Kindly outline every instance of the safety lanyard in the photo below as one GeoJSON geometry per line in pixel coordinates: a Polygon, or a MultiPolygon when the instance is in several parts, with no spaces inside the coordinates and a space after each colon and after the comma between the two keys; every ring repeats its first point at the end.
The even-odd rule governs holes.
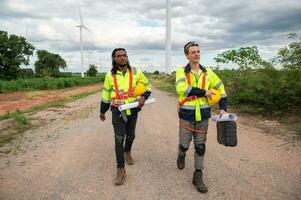
{"type": "MultiPolygon", "coordinates": [[[[112,100],[124,100],[128,98],[133,96],[133,76],[132,71],[133,70],[129,69],[129,90],[126,92],[122,92],[124,93],[119,94],[118,84],[117,83],[117,79],[116,75],[117,73],[114,74],[113,77],[115,93],[115,97],[112,98],[112,100]]],[[[114,107],[114,104],[113,105],[114,107]]]]}
{"type": "MultiPolygon", "coordinates": [[[[202,89],[204,90],[205,89],[206,79],[207,74],[204,72],[203,71],[202,84],[202,89]]],[[[187,84],[190,86],[191,86],[191,81],[190,72],[187,72],[186,75],[187,84]]]]}
{"type": "Polygon", "coordinates": [[[179,126],[189,131],[198,133],[203,134],[207,134],[208,132],[207,131],[199,130],[189,127],[189,126],[182,123],[181,122],[179,119],[179,126]]]}

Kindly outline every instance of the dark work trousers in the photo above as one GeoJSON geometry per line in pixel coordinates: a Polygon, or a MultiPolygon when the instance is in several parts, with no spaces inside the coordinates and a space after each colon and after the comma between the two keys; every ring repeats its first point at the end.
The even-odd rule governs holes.
{"type": "Polygon", "coordinates": [[[128,122],[124,122],[120,115],[120,114],[112,112],[112,122],[114,130],[115,136],[115,149],[117,165],[117,168],[122,168],[125,166],[124,163],[124,152],[128,152],[131,150],[132,146],[135,136],[135,130],[137,119],[138,114],[127,116],[128,122]],[[125,146],[124,143],[124,139],[125,141],[125,146]]]}

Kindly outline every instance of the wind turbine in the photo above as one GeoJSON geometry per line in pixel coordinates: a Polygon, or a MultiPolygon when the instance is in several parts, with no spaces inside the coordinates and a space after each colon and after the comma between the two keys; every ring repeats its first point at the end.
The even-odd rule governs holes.
{"type": "Polygon", "coordinates": [[[166,47],[165,45],[166,53],[165,59],[166,65],[166,70],[165,68],[167,75],[169,72],[170,69],[171,71],[171,2],[170,0],[166,0],[166,47]]]}
{"type": "Polygon", "coordinates": [[[81,77],[84,77],[83,64],[83,39],[82,35],[83,29],[87,29],[86,30],[91,32],[83,23],[82,18],[80,6],[79,7],[80,21],[80,25],[76,26],[77,27],[81,28],[80,29],[80,42],[81,58],[81,77]]]}

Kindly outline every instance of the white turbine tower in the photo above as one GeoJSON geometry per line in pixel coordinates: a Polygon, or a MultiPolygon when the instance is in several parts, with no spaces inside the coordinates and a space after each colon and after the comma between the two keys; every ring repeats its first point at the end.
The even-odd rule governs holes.
{"type": "Polygon", "coordinates": [[[171,69],[171,2],[170,0],[166,0],[166,47],[165,45],[166,53],[165,59],[166,67],[166,73],[169,73],[171,69]]]}
{"type": "Polygon", "coordinates": [[[83,29],[87,29],[86,30],[91,32],[83,23],[82,18],[80,6],[79,7],[80,20],[80,24],[81,25],[75,26],[80,28],[80,42],[81,58],[81,77],[84,77],[83,62],[83,39],[82,35],[83,29]]]}

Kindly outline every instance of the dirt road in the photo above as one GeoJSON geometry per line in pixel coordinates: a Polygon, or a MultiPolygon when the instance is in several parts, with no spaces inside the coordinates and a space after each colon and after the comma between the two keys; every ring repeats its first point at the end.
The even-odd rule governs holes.
{"type": "Polygon", "coordinates": [[[210,191],[206,194],[199,194],[191,183],[193,168],[193,144],[189,148],[185,169],[179,171],[176,166],[178,139],[178,131],[176,105],[177,100],[163,92],[155,90],[153,94],[158,103],[146,106],[139,116],[136,133],[136,138],[133,148],[133,157],[136,165],[126,167],[128,176],[125,184],[118,187],[112,183],[116,172],[113,131],[111,123],[111,115],[108,111],[106,122],[101,123],[98,118],[99,110],[99,93],[69,104],[64,108],[49,109],[35,114],[33,122],[40,126],[26,133],[8,145],[1,147],[0,160],[0,199],[47,199],[51,200],[56,199],[165,199],[286,199],[301,199],[301,150],[299,141],[291,142],[288,138],[264,133],[261,129],[244,124],[249,120],[241,117],[238,122],[238,134],[239,145],[234,148],[227,148],[221,145],[217,144],[215,124],[210,122],[205,161],[204,179],[210,191]]]}

